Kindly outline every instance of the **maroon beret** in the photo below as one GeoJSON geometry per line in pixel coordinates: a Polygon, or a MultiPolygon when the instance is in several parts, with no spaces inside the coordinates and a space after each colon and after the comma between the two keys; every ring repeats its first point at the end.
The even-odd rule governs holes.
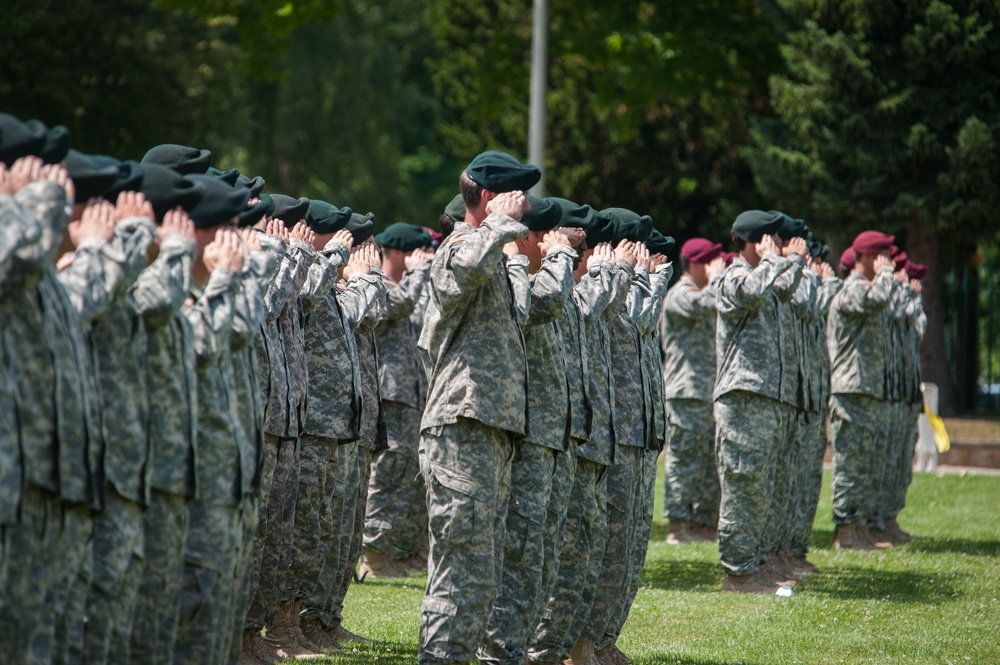
{"type": "Polygon", "coordinates": [[[852,247],[858,254],[864,254],[875,255],[888,250],[892,247],[895,237],[875,230],[861,232],[854,240],[852,247]]]}
{"type": "Polygon", "coordinates": [[[912,262],[907,263],[906,269],[908,277],[912,279],[923,280],[929,270],[926,265],[912,262]]]}
{"type": "Polygon", "coordinates": [[[736,252],[722,252],[720,256],[724,259],[727,266],[731,265],[733,261],[739,254],[736,252]]]}
{"type": "Polygon", "coordinates": [[[847,247],[842,253],[840,257],[840,265],[848,270],[853,270],[856,264],[856,257],[854,249],[851,247],[847,247]]]}
{"type": "Polygon", "coordinates": [[[901,250],[895,252],[890,256],[895,263],[895,270],[897,271],[906,269],[909,263],[908,255],[905,251],[901,250]]]}
{"type": "Polygon", "coordinates": [[[695,263],[708,263],[718,257],[722,252],[722,245],[718,243],[714,243],[704,238],[693,238],[686,241],[682,246],[680,254],[690,262],[695,263]]]}

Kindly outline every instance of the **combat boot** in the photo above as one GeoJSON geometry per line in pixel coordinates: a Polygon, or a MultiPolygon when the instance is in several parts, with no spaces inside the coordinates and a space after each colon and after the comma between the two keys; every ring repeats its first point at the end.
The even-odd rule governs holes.
{"type": "Polygon", "coordinates": [[[594,642],[591,640],[579,640],[573,647],[570,652],[570,658],[563,661],[573,665],[598,665],[594,649],[594,642]]]}
{"type": "Polygon", "coordinates": [[[717,527],[710,525],[692,524],[689,527],[689,533],[695,538],[695,542],[713,542],[717,541],[717,527]]]}
{"type": "MultiPolygon", "coordinates": [[[[240,657],[236,665],[270,665],[271,661],[266,664],[258,658],[256,651],[253,644],[253,639],[254,631],[244,631],[240,657]]],[[[259,640],[261,638],[258,631],[256,635],[259,640]]]]}
{"type": "Polygon", "coordinates": [[[301,622],[301,630],[306,639],[315,645],[325,653],[339,653],[336,642],[330,634],[326,630],[320,621],[316,619],[303,619],[301,622]]]}
{"type": "Polygon", "coordinates": [[[280,657],[277,653],[264,639],[261,635],[260,630],[253,629],[249,629],[244,631],[243,643],[240,663],[257,663],[261,665],[272,665],[278,661],[280,657]]]}
{"type": "Polygon", "coordinates": [[[784,552],[778,557],[780,568],[783,574],[795,582],[802,583],[805,579],[801,572],[797,570],[795,565],[792,560],[792,555],[788,552],[784,552]]]}
{"type": "Polygon", "coordinates": [[[816,573],[821,572],[819,568],[807,560],[806,556],[796,556],[791,559],[791,562],[795,571],[806,574],[816,573]]]}
{"type": "Polygon", "coordinates": [[[861,538],[857,529],[858,523],[851,523],[849,524],[837,525],[832,545],[834,549],[872,549],[873,545],[861,538]]]}
{"type": "Polygon", "coordinates": [[[346,629],[342,625],[338,624],[336,628],[328,632],[338,645],[342,642],[352,642],[369,643],[374,641],[372,639],[360,636],[346,629]]]}
{"type": "Polygon", "coordinates": [[[898,525],[897,518],[893,517],[886,521],[885,530],[884,530],[889,540],[896,544],[901,544],[909,542],[915,539],[912,535],[902,530],[898,525]]]}
{"type": "Polygon", "coordinates": [[[776,590],[774,585],[766,583],[753,574],[740,576],[727,574],[722,584],[722,591],[728,592],[747,593],[751,593],[765,595],[773,595],[776,590]]]}
{"type": "Polygon", "coordinates": [[[323,656],[301,644],[299,640],[298,623],[298,616],[295,602],[291,601],[281,604],[276,614],[273,625],[268,629],[264,638],[268,645],[274,648],[279,658],[304,659],[318,658],[323,656]]]}
{"type": "Polygon", "coordinates": [[[876,548],[875,540],[870,529],[865,522],[861,521],[855,523],[856,542],[857,541],[859,545],[856,549],[861,549],[868,550],[876,548]]]}
{"type": "Polygon", "coordinates": [[[690,523],[684,520],[670,520],[669,527],[665,540],[667,544],[675,545],[693,543],[698,541],[697,537],[692,533],[690,523]]]}
{"type": "Polygon", "coordinates": [[[785,585],[793,585],[797,583],[782,569],[776,555],[772,555],[768,561],[760,565],[757,577],[760,582],[776,586],[785,585]]]}
{"type": "Polygon", "coordinates": [[[365,548],[362,561],[361,566],[358,572],[358,579],[364,579],[368,578],[377,579],[388,579],[406,577],[407,573],[395,563],[391,556],[370,548],[365,548]]]}

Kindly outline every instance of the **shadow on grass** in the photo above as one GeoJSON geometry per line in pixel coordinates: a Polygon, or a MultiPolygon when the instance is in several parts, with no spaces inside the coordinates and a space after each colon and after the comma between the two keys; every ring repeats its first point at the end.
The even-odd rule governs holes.
{"type": "Polygon", "coordinates": [[[905,545],[905,549],[927,553],[952,553],[967,554],[975,556],[1000,557],[1000,541],[932,538],[933,537],[920,537],[905,545]]]}
{"type": "Polygon", "coordinates": [[[713,591],[719,589],[723,576],[723,571],[717,562],[690,560],[679,560],[647,559],[643,573],[642,582],[643,586],[650,586],[658,589],[686,591],[713,591]]]}
{"type": "Polygon", "coordinates": [[[875,599],[903,603],[939,604],[953,599],[960,593],[946,576],[906,570],[900,571],[875,570],[861,567],[828,566],[824,568],[822,573],[810,576],[801,588],[803,592],[829,596],[842,599],[875,599]]]}
{"type": "MultiPolygon", "coordinates": [[[[686,656],[663,654],[658,654],[653,656],[637,657],[633,658],[634,665],[732,665],[733,661],[723,661],[686,656]]],[[[738,661],[740,665],[757,665],[757,661],[749,661],[741,659],[738,661]]]]}
{"type": "Polygon", "coordinates": [[[414,645],[395,642],[377,641],[372,643],[358,643],[349,645],[343,644],[341,653],[330,656],[328,662],[338,665],[411,665],[417,661],[417,650],[414,645]]]}
{"type": "Polygon", "coordinates": [[[811,550],[818,549],[832,549],[832,543],[834,532],[833,528],[825,529],[820,529],[814,528],[809,539],[809,547],[811,550]]]}

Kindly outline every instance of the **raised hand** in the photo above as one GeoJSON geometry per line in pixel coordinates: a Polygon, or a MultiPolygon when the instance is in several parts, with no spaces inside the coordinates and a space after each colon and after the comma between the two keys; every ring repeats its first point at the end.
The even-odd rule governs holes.
{"type": "Polygon", "coordinates": [[[910,279],[910,285],[918,295],[922,293],[922,281],[918,279],[910,279]]]}
{"type": "Polygon", "coordinates": [[[351,249],[350,256],[348,262],[344,267],[343,272],[344,279],[348,279],[355,274],[370,274],[372,265],[367,260],[365,248],[366,242],[351,249]]]}
{"type": "Polygon", "coordinates": [[[115,222],[114,215],[114,206],[105,200],[92,198],[87,203],[82,213],[80,220],[70,223],[67,230],[74,246],[78,246],[85,240],[89,238],[97,238],[107,242],[113,238],[115,222]]]}
{"type": "Polygon", "coordinates": [[[709,280],[725,271],[726,265],[725,260],[720,256],[709,262],[706,267],[706,274],[709,280]]]}
{"type": "Polygon", "coordinates": [[[582,228],[576,227],[560,227],[555,229],[569,240],[570,246],[575,248],[579,246],[586,237],[586,233],[582,228]]]}
{"type": "Polygon", "coordinates": [[[667,257],[662,254],[655,254],[651,256],[649,262],[649,272],[656,272],[659,267],[665,265],[668,261],[667,257]]]}
{"type": "Polygon", "coordinates": [[[309,228],[304,220],[299,220],[289,233],[290,237],[297,238],[310,245],[312,245],[315,237],[315,232],[309,228]]]}
{"type": "Polygon", "coordinates": [[[883,268],[888,267],[894,270],[895,266],[895,262],[889,257],[885,255],[878,255],[874,261],[874,270],[877,272],[883,268]]]}
{"type": "Polygon", "coordinates": [[[179,207],[165,213],[156,241],[160,245],[163,240],[172,235],[179,235],[194,241],[196,237],[194,223],[183,209],[179,207]]]}
{"type": "Polygon", "coordinates": [[[822,278],[827,278],[835,276],[835,272],[832,267],[828,263],[824,262],[819,262],[817,271],[822,278]]]}
{"type": "Polygon", "coordinates": [[[130,192],[126,191],[119,194],[115,207],[115,216],[116,222],[121,222],[130,217],[145,217],[150,219],[154,219],[154,213],[152,204],[147,201],[142,193],[138,192],[130,192]]]}
{"type": "Polygon", "coordinates": [[[507,256],[514,256],[520,254],[520,250],[516,242],[508,242],[503,247],[503,253],[507,256]]]}
{"type": "Polygon", "coordinates": [[[570,239],[564,234],[558,230],[552,230],[545,233],[542,240],[538,244],[542,257],[546,256],[549,250],[557,246],[571,246],[570,239]]]}
{"type": "Polygon", "coordinates": [[[650,253],[644,243],[640,242],[635,244],[636,266],[640,268],[648,271],[650,267],[650,253]]]}
{"type": "Polygon", "coordinates": [[[218,267],[225,267],[230,269],[237,273],[241,273],[243,268],[245,255],[247,251],[244,243],[235,229],[223,228],[217,231],[214,243],[215,242],[221,243],[218,267]]]}
{"type": "Polygon", "coordinates": [[[626,239],[624,239],[614,248],[614,253],[616,260],[621,260],[627,262],[630,266],[635,267],[637,263],[636,244],[626,239]]]}
{"type": "Polygon", "coordinates": [[[778,247],[773,238],[769,235],[764,235],[759,243],[757,243],[755,247],[758,256],[762,257],[768,255],[781,255],[781,251],[778,247]]]}
{"type": "Polygon", "coordinates": [[[282,219],[272,218],[267,221],[266,228],[266,233],[282,240],[287,244],[290,239],[290,235],[282,219]]]}
{"type": "Polygon", "coordinates": [[[55,183],[64,189],[70,202],[75,201],[75,186],[65,167],[60,164],[51,164],[43,166],[41,170],[40,179],[49,180],[55,183]]]}
{"type": "Polygon", "coordinates": [[[11,174],[5,163],[0,163],[0,195],[12,195],[17,192],[12,191],[11,174]]]}
{"type": "Polygon", "coordinates": [[[339,242],[348,248],[348,250],[352,249],[354,245],[354,239],[352,234],[347,229],[341,229],[333,234],[332,240],[339,242]]]}
{"type": "Polygon", "coordinates": [[[239,233],[246,247],[249,252],[255,252],[262,251],[263,249],[258,236],[258,232],[251,228],[247,227],[239,230],[239,233]]]}
{"type": "Polygon", "coordinates": [[[787,257],[793,254],[797,254],[804,258],[808,258],[809,255],[807,242],[802,238],[797,237],[789,240],[782,249],[783,255],[787,257]]]}
{"type": "Polygon", "coordinates": [[[44,164],[42,158],[31,156],[20,158],[14,162],[10,170],[10,185],[12,194],[16,193],[26,186],[41,179],[41,175],[44,164]]]}
{"type": "Polygon", "coordinates": [[[905,269],[899,269],[894,272],[894,276],[897,281],[901,284],[906,284],[908,280],[908,276],[905,269]]]}
{"type": "Polygon", "coordinates": [[[404,264],[407,269],[411,269],[429,262],[433,259],[434,253],[430,248],[422,248],[424,247],[416,249],[404,259],[404,264]]]}
{"type": "Polygon", "coordinates": [[[486,210],[487,214],[497,213],[505,215],[514,219],[520,221],[524,213],[531,208],[523,192],[519,191],[513,191],[504,193],[498,194],[486,204],[486,210]]]}

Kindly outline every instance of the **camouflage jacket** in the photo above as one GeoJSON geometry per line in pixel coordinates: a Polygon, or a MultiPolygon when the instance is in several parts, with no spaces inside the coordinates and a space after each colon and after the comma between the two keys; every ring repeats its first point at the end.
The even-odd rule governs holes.
{"type": "MultiPolygon", "coordinates": [[[[387,447],[385,425],[378,378],[379,357],[375,339],[374,330],[383,315],[385,304],[385,290],[379,292],[375,301],[371,303],[361,322],[354,332],[361,380],[362,404],[361,424],[359,443],[362,447],[380,450],[387,447]]],[[[373,267],[371,274],[385,282],[386,278],[380,269],[373,267]]]]}
{"type": "MultiPolygon", "coordinates": [[[[487,425],[523,436],[527,433],[526,400],[527,373],[524,341],[519,322],[523,314],[517,305],[502,250],[503,245],[527,235],[527,227],[508,217],[492,213],[479,228],[460,222],[434,257],[428,280],[433,305],[429,306],[419,344],[428,354],[432,369],[421,429],[454,423],[461,417],[475,419],[487,425]]],[[[524,270],[514,265],[511,270],[524,270]]]]}
{"type": "Polygon", "coordinates": [[[718,285],[722,275],[716,275],[705,288],[699,289],[691,278],[683,276],[668,291],[663,301],[660,323],[660,339],[663,357],[664,399],[691,399],[712,402],[716,375],[715,341],[716,305],[718,285]]]}
{"type": "Polygon", "coordinates": [[[855,270],[845,279],[843,287],[831,301],[827,330],[828,344],[831,361],[831,393],[868,395],[877,399],[889,399],[888,378],[889,335],[891,314],[889,310],[898,284],[893,277],[892,268],[882,268],[871,282],[861,273],[855,270]]]}
{"type": "Polygon", "coordinates": [[[375,329],[375,337],[379,358],[379,382],[382,399],[401,403],[416,409],[422,409],[426,390],[426,380],[417,351],[416,327],[410,318],[414,311],[422,293],[430,267],[429,263],[405,271],[399,283],[386,279],[386,305],[381,319],[375,329]]]}
{"type": "Polygon", "coordinates": [[[660,449],[664,445],[666,420],[662,376],[662,356],[660,348],[659,329],[657,323],[660,317],[663,299],[665,295],[673,272],[671,264],[656,273],[650,274],[644,270],[638,270],[634,283],[636,287],[629,292],[639,310],[636,318],[641,340],[641,362],[644,390],[651,420],[652,436],[646,443],[652,449],[660,449]]]}
{"type": "Polygon", "coordinates": [[[794,295],[801,278],[803,260],[797,254],[789,258],[778,255],[765,255],[755,269],[739,255],[724,272],[720,283],[717,303],[716,342],[717,371],[714,399],[734,390],[747,391],[796,406],[798,402],[798,362],[794,335],[788,335],[788,311],[784,304],[794,295]]]}
{"type": "Polygon", "coordinates": [[[827,410],[830,392],[830,359],[827,352],[826,325],[830,304],[834,296],[844,283],[840,278],[834,276],[823,279],[811,271],[805,271],[804,279],[809,278],[815,283],[815,299],[811,317],[801,320],[802,334],[802,361],[805,409],[814,413],[827,410]]]}
{"type": "Polygon", "coordinates": [[[630,279],[622,290],[623,294],[613,296],[615,304],[622,297],[621,306],[614,308],[617,313],[609,323],[609,329],[612,353],[612,371],[615,389],[615,420],[617,445],[622,446],[645,448],[652,433],[651,411],[647,402],[647,387],[644,381],[642,358],[641,338],[636,319],[641,312],[637,295],[633,293],[637,273],[633,268],[624,268],[630,279]]]}
{"type": "Polygon", "coordinates": [[[786,315],[784,318],[785,326],[780,339],[790,339],[796,363],[795,371],[791,373],[797,408],[801,411],[812,411],[813,400],[817,397],[814,392],[812,364],[816,361],[807,356],[807,337],[805,333],[808,323],[819,317],[817,292],[820,282],[819,275],[807,267],[803,270],[797,287],[790,301],[783,303],[786,315]]]}

